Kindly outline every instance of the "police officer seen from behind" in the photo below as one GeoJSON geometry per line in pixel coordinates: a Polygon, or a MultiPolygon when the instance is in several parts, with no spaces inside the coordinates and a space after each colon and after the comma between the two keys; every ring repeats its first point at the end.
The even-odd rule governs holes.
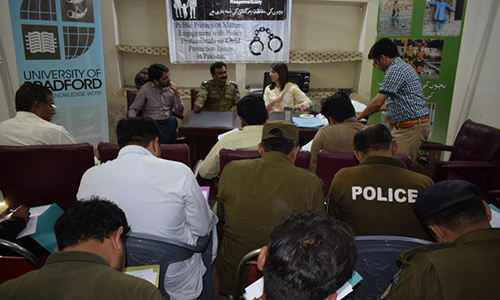
{"type": "Polygon", "coordinates": [[[414,206],[418,193],[427,187],[433,184],[432,180],[426,176],[408,170],[403,162],[395,157],[398,147],[397,142],[392,140],[391,132],[386,126],[379,124],[367,127],[357,132],[354,138],[354,144],[355,154],[360,164],[354,167],[344,168],[335,175],[328,195],[329,200],[328,215],[342,220],[352,227],[357,235],[391,235],[406,236],[424,239],[430,239],[414,212],[414,206]]]}
{"type": "Polygon", "coordinates": [[[421,192],[415,205],[416,211],[439,243],[422,246],[404,252],[401,256],[402,265],[400,271],[395,275],[392,283],[383,295],[381,299],[404,299],[408,300],[425,299],[439,300],[444,299],[462,300],[477,299],[499,299],[498,290],[500,263],[499,257],[500,249],[500,229],[491,227],[489,222],[491,218],[491,211],[487,204],[478,197],[479,193],[478,187],[466,181],[454,180],[446,180],[438,183],[421,192]]]}
{"type": "Polygon", "coordinates": [[[216,62],[211,65],[210,70],[212,76],[212,80],[204,81],[201,86],[193,108],[195,112],[199,112],[203,109],[205,111],[231,111],[236,110],[236,105],[240,98],[238,88],[234,81],[227,82],[227,70],[226,65],[222,62],[216,62]]]}

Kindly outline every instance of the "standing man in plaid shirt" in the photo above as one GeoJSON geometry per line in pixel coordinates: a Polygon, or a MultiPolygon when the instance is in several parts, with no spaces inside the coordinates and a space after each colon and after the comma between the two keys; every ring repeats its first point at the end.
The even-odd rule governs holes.
{"type": "Polygon", "coordinates": [[[426,140],[430,132],[429,115],[429,110],[426,105],[421,82],[415,70],[398,56],[398,50],[396,45],[388,39],[384,38],[375,43],[371,49],[368,58],[374,60],[374,66],[385,72],[384,79],[378,93],[361,113],[357,114],[357,118],[361,119],[381,110],[387,110],[387,116],[392,128],[392,133],[394,140],[398,142],[399,148],[398,153],[403,154],[408,154],[415,160],[417,152],[422,142],[426,140]]]}

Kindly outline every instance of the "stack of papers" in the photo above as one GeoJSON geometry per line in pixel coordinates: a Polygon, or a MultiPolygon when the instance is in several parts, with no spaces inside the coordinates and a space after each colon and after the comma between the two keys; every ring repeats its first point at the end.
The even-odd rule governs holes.
{"type": "Polygon", "coordinates": [[[297,127],[304,128],[319,128],[325,125],[317,118],[303,118],[293,117],[293,122],[297,127]]]}
{"type": "MultiPolygon", "coordinates": [[[[257,299],[263,295],[264,278],[263,277],[253,283],[245,289],[245,294],[244,292],[243,297],[247,300],[257,299]]],[[[337,299],[339,300],[343,298],[353,291],[353,287],[361,281],[362,279],[361,275],[354,270],[353,276],[340,288],[336,291],[337,295],[337,299]]]]}
{"type": "Polygon", "coordinates": [[[490,225],[495,228],[500,228],[500,209],[495,206],[491,204],[489,204],[490,209],[491,207],[492,218],[490,222],[490,225]]]}
{"type": "Polygon", "coordinates": [[[129,267],[125,268],[124,273],[125,273],[132,276],[143,279],[151,283],[157,287],[158,287],[159,271],[160,266],[158,265],[146,265],[148,266],[143,266],[129,267]]]}

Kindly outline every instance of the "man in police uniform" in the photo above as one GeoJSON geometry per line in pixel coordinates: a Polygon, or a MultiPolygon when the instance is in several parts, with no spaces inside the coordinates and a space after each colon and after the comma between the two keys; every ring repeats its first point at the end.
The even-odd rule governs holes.
{"type": "Polygon", "coordinates": [[[352,227],[357,235],[398,235],[426,239],[430,238],[414,212],[414,205],[417,196],[420,191],[433,184],[432,180],[426,176],[408,170],[403,162],[394,157],[397,151],[398,145],[392,138],[390,131],[386,126],[379,124],[364,128],[354,136],[355,155],[361,163],[357,166],[342,169],[334,177],[328,196],[329,200],[328,213],[332,217],[341,219],[352,227]]]}
{"type": "Polygon", "coordinates": [[[500,264],[498,257],[500,250],[500,229],[491,227],[489,222],[491,218],[491,210],[485,202],[479,199],[479,189],[469,182],[456,180],[441,181],[421,192],[417,199],[416,210],[439,243],[422,246],[404,252],[401,256],[402,266],[400,270],[395,276],[392,284],[383,295],[382,299],[430,299],[434,300],[447,299],[461,300],[470,299],[498,299],[498,283],[500,264]]]}
{"type": "Polygon", "coordinates": [[[227,82],[227,70],[226,65],[222,62],[217,62],[211,65],[210,70],[213,79],[208,81],[204,81],[197,96],[194,106],[194,111],[198,112],[202,110],[209,111],[231,111],[236,110],[236,105],[240,98],[238,88],[234,81],[227,82]]]}
{"type": "Polygon", "coordinates": [[[325,214],[324,199],[322,189],[323,185],[320,179],[311,171],[293,166],[299,149],[299,138],[298,129],[293,123],[285,121],[274,121],[264,125],[262,133],[262,142],[257,146],[262,158],[233,161],[226,165],[222,173],[219,184],[217,212],[220,220],[224,223],[224,235],[216,262],[219,278],[219,289],[221,294],[227,294],[232,293],[238,265],[242,257],[249,252],[268,244],[269,236],[274,227],[288,216],[306,209],[314,209],[321,214],[325,214]]]}

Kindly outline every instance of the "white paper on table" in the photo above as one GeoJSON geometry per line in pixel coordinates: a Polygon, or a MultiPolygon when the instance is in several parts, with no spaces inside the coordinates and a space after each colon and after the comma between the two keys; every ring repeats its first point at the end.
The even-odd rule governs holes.
{"type": "Polygon", "coordinates": [[[492,218],[490,222],[490,225],[495,228],[500,228],[500,209],[499,209],[495,206],[491,204],[489,204],[489,205],[491,209],[492,218]]]}
{"type": "Polygon", "coordinates": [[[153,285],[157,285],[157,279],[159,275],[159,273],[154,270],[153,267],[148,268],[139,270],[133,270],[125,271],[126,274],[139,278],[143,279],[153,284],[153,285]]]}
{"type": "MultiPolygon", "coordinates": [[[[256,281],[246,288],[245,287],[245,292],[244,296],[246,300],[251,300],[255,298],[257,299],[263,295],[263,291],[264,279],[262,276],[260,279],[256,281]]],[[[339,300],[343,298],[353,291],[353,288],[351,284],[347,281],[343,286],[336,291],[337,295],[337,299],[339,300]]]]}
{"type": "Polygon", "coordinates": [[[309,141],[306,145],[302,146],[301,150],[299,151],[309,151],[310,153],[311,149],[313,140],[309,141]]]}
{"type": "Polygon", "coordinates": [[[336,291],[337,295],[337,299],[339,299],[339,300],[343,298],[353,291],[353,289],[352,285],[348,282],[346,282],[343,286],[336,291]]]}
{"type": "Polygon", "coordinates": [[[261,297],[263,294],[263,290],[264,278],[262,277],[250,285],[246,288],[245,289],[245,295],[244,295],[247,300],[252,300],[252,299],[261,297]]]}
{"type": "Polygon", "coordinates": [[[361,112],[365,109],[367,105],[366,105],[355,100],[351,99],[352,105],[354,106],[355,112],[361,112]]]}
{"type": "Polygon", "coordinates": [[[35,207],[30,208],[30,217],[25,228],[17,235],[16,239],[18,239],[35,233],[37,227],[38,217],[43,213],[49,208],[51,204],[50,204],[48,205],[47,205],[35,207]]]}
{"type": "Polygon", "coordinates": [[[218,136],[218,140],[221,140],[224,136],[240,130],[239,128],[235,128],[231,130],[226,132],[219,135],[218,136]]]}

